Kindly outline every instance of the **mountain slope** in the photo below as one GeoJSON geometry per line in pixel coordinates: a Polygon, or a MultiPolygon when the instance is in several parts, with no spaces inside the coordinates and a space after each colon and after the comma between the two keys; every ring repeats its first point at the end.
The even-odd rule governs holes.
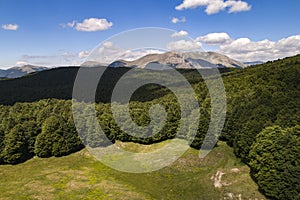
{"type": "MultiPolygon", "coordinates": [[[[72,99],[73,86],[79,67],[62,67],[60,68],[54,68],[26,76],[14,79],[0,80],[0,89],[1,93],[0,98],[0,104],[13,104],[17,102],[31,102],[49,98],[66,99],[72,99]]],[[[121,76],[130,70],[130,68],[121,67],[123,68],[108,68],[103,75],[98,86],[98,92],[95,99],[99,102],[109,102],[114,86],[121,76]]],[[[192,83],[201,81],[201,77],[196,71],[179,69],[180,72],[192,83]]],[[[143,94],[147,91],[152,92],[159,96],[164,96],[167,92],[164,90],[160,90],[156,87],[144,91],[143,94]]],[[[89,70],[96,73],[99,67],[88,67],[84,70],[89,70]]],[[[152,74],[160,75],[168,72],[151,70],[152,74]]],[[[221,72],[227,72],[235,69],[220,69],[221,72]]],[[[141,69],[139,73],[144,73],[145,69],[141,69]]],[[[148,97],[151,99],[144,99],[147,100],[152,100],[151,96],[148,97]]]]}
{"type": "Polygon", "coordinates": [[[41,67],[30,65],[25,65],[21,67],[13,67],[6,70],[0,70],[0,77],[3,78],[16,78],[21,77],[27,74],[40,71],[46,70],[49,69],[45,67],[41,67]]]}
{"type": "Polygon", "coordinates": [[[216,67],[221,68],[244,68],[247,66],[224,55],[213,52],[194,52],[186,53],[168,52],[163,54],[150,54],[136,60],[132,61],[119,60],[114,62],[109,65],[111,67],[132,67],[145,68],[152,64],[167,65],[174,68],[181,68],[190,69],[197,68],[195,69],[208,68],[212,68],[216,67]],[[192,60],[194,62],[189,62],[192,60]]]}

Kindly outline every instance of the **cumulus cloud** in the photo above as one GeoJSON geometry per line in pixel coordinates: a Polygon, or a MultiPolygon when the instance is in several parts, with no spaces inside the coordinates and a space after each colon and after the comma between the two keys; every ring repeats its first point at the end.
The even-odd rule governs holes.
{"type": "Polygon", "coordinates": [[[201,36],[197,38],[196,37],[196,41],[198,41],[205,42],[206,44],[215,46],[216,45],[221,45],[229,43],[232,41],[231,37],[226,33],[211,33],[204,36],[201,36]]]}
{"type": "Polygon", "coordinates": [[[251,6],[246,2],[239,0],[191,0],[184,0],[181,4],[175,7],[176,10],[180,10],[197,8],[198,7],[206,7],[205,12],[209,15],[218,13],[228,8],[228,13],[234,13],[251,10],[251,6]]]}
{"type": "Polygon", "coordinates": [[[171,22],[175,24],[179,23],[183,23],[186,22],[186,18],[185,17],[181,17],[179,18],[173,17],[171,20],[171,22]]]}
{"type": "Polygon", "coordinates": [[[149,54],[159,53],[163,53],[163,51],[156,49],[147,48],[145,49],[128,49],[122,48],[110,41],[106,41],[97,49],[92,52],[91,53],[88,58],[90,60],[108,64],[113,62],[117,60],[123,60],[132,61],[149,54]]]}
{"type": "Polygon", "coordinates": [[[215,14],[221,12],[219,11],[223,11],[227,6],[225,5],[227,4],[222,1],[224,0],[212,0],[214,1],[209,1],[207,5],[206,4],[206,8],[205,12],[209,15],[215,14]]]}
{"type": "Polygon", "coordinates": [[[230,43],[226,44],[220,46],[219,52],[241,61],[268,61],[295,55],[300,53],[300,35],[295,35],[285,38],[281,39],[277,41],[271,41],[267,39],[259,41],[252,41],[248,38],[240,38],[235,40],[230,43]]]}
{"type": "Polygon", "coordinates": [[[30,63],[23,61],[17,61],[15,65],[17,66],[21,66],[28,65],[30,63]]]}
{"type": "Polygon", "coordinates": [[[188,32],[183,30],[182,30],[178,32],[176,32],[173,34],[172,35],[173,38],[178,37],[183,37],[188,35],[188,32]]]}
{"type": "Polygon", "coordinates": [[[112,48],[113,47],[113,43],[111,41],[107,41],[103,43],[103,47],[108,48],[112,48]]]}
{"type": "Polygon", "coordinates": [[[86,58],[90,55],[90,52],[88,51],[82,51],[78,53],[78,57],[81,59],[86,58]]]}
{"type": "Polygon", "coordinates": [[[231,13],[235,13],[243,11],[247,11],[251,10],[251,6],[246,2],[240,1],[230,0],[225,2],[227,8],[228,6],[229,8],[228,12],[231,13]]]}
{"type": "Polygon", "coordinates": [[[174,41],[169,43],[168,45],[167,43],[167,49],[173,51],[189,51],[200,50],[202,45],[201,43],[196,41],[190,40],[177,40],[179,41],[174,41]]]}
{"type": "Polygon", "coordinates": [[[161,50],[155,49],[139,49],[137,50],[128,50],[123,53],[119,56],[119,59],[127,60],[128,61],[132,61],[140,58],[149,54],[161,54],[166,52],[161,50]]]}
{"type": "MultiPolygon", "coordinates": [[[[99,54],[103,56],[104,54],[108,54],[106,56],[110,57],[109,54],[112,56],[113,56],[119,53],[124,50],[119,47],[115,45],[110,41],[107,41],[103,43],[97,50],[98,51],[97,54],[99,54]]],[[[95,52],[92,52],[93,55],[95,55],[95,52]]],[[[103,60],[102,62],[104,62],[103,60]]]]}
{"type": "Polygon", "coordinates": [[[106,30],[112,27],[113,25],[113,23],[104,18],[87,18],[89,19],[85,19],[81,22],[77,22],[77,21],[70,22],[65,25],[66,24],[62,24],[62,27],[66,27],[67,26],[75,29],[79,31],[90,32],[101,31],[106,30]]]}
{"type": "Polygon", "coordinates": [[[16,24],[3,24],[2,27],[2,29],[7,30],[15,31],[20,27],[16,24]]]}
{"type": "MultiPolygon", "coordinates": [[[[201,52],[202,43],[215,46],[217,52],[228,56],[232,58],[243,62],[260,61],[268,61],[295,55],[300,53],[300,35],[296,35],[281,39],[277,41],[271,41],[267,39],[258,41],[252,41],[248,38],[239,38],[233,39],[226,33],[211,33],[206,35],[197,37],[195,40],[190,40],[178,39],[167,44],[167,49],[170,51],[195,51],[200,50],[201,52]]],[[[164,51],[155,49],[139,49],[135,50],[131,49],[126,49],[119,47],[111,41],[107,41],[100,46],[96,51],[92,53],[90,59],[103,63],[110,63],[116,60],[122,59],[130,61],[137,59],[148,54],[157,53],[164,53],[164,51]]],[[[89,52],[86,51],[81,52],[81,57],[87,56],[89,52]]]]}

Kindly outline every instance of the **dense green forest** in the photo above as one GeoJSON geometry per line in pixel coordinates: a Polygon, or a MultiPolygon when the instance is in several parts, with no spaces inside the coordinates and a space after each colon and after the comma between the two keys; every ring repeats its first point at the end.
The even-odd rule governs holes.
{"type": "MultiPolygon", "coordinates": [[[[0,104],[7,105],[12,105],[18,102],[33,102],[38,100],[51,98],[69,100],[67,99],[72,99],[72,95],[74,83],[79,67],[63,67],[61,68],[57,68],[30,74],[20,78],[12,79],[5,79],[0,82],[0,89],[1,93],[0,100],[0,104]]],[[[107,68],[99,82],[98,89],[96,96],[96,101],[106,103],[110,102],[111,97],[111,93],[116,83],[120,77],[130,70],[130,68],[107,68]]],[[[148,89],[147,92],[141,93],[132,100],[147,101],[163,96],[168,93],[166,90],[160,87],[151,85],[148,89]],[[148,92],[154,94],[149,96],[148,92]]],[[[190,70],[178,69],[178,71],[184,75],[191,84],[196,84],[203,80],[196,70],[190,70]]],[[[220,69],[221,73],[226,73],[235,69],[222,68],[224,69],[220,69]]],[[[168,72],[160,71],[152,71],[153,74],[159,76],[162,74],[168,72]]],[[[86,71],[90,71],[92,73],[97,72],[97,68],[87,68],[86,71]]],[[[141,74],[148,70],[140,70],[141,74]]],[[[141,91],[145,89],[144,87],[141,91]]]]}
{"type": "MultiPolygon", "coordinates": [[[[236,156],[251,167],[251,174],[262,192],[272,199],[300,199],[300,126],[300,55],[243,69],[221,69],[227,97],[227,115],[224,129],[220,138],[233,147],[236,156]]],[[[72,115],[72,89],[78,68],[71,67],[69,68],[61,68],[45,71],[15,79],[1,80],[0,85],[1,95],[0,102],[0,164],[15,164],[26,161],[36,155],[40,157],[62,156],[78,151],[84,147],[82,142],[92,147],[105,146],[109,145],[104,138],[94,133],[93,127],[86,127],[86,137],[79,138],[74,123],[72,115]]],[[[131,141],[144,144],[150,144],[174,138],[179,128],[180,110],[176,97],[166,88],[156,85],[146,85],[135,92],[129,106],[132,119],[140,126],[149,125],[150,119],[148,111],[152,105],[159,104],[163,105],[167,112],[167,120],[162,130],[150,137],[134,137],[121,130],[122,127],[118,127],[113,117],[110,104],[111,92],[118,79],[130,69],[126,68],[108,69],[101,79],[96,97],[97,102],[96,107],[98,120],[102,129],[111,142],[118,140],[123,141],[131,141]]],[[[200,148],[209,125],[210,117],[210,98],[205,83],[196,70],[179,70],[193,86],[197,94],[197,99],[202,110],[194,112],[201,112],[200,122],[198,127],[196,136],[190,146],[196,149],[200,148]]],[[[188,130],[178,137],[190,140],[188,127],[182,127],[188,130]]],[[[163,76],[164,71],[154,71],[154,76],[163,76]]],[[[126,106],[114,101],[120,111],[126,106]]],[[[84,120],[85,113],[84,109],[81,114],[84,120]]],[[[191,111],[190,116],[197,114],[191,111]]],[[[145,72],[141,69],[140,74],[145,72]]],[[[90,68],[86,70],[94,70],[90,68]]]]}

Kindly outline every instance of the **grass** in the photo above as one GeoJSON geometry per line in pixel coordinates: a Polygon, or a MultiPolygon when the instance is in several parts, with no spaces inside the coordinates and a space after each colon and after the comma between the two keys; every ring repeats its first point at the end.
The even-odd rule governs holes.
{"type": "MultiPolygon", "coordinates": [[[[17,165],[8,165],[0,166],[0,199],[11,199],[13,200],[22,199],[103,199],[198,199],[202,200],[209,199],[251,199],[265,199],[265,197],[259,193],[256,185],[249,176],[249,168],[237,160],[233,154],[232,149],[223,142],[219,142],[217,147],[212,151],[204,159],[199,159],[198,154],[199,152],[193,149],[189,149],[183,156],[170,166],[164,168],[158,171],[150,173],[136,174],[120,172],[112,169],[104,165],[90,156],[86,149],[66,157],[44,159],[40,158],[34,158],[24,163],[17,165]],[[213,177],[219,171],[225,173],[222,177],[221,182],[224,185],[220,188],[215,188],[213,177]]],[[[128,150],[143,152],[155,149],[160,148],[162,144],[156,144],[152,146],[140,145],[132,143],[118,143],[118,145],[128,150]]]]}

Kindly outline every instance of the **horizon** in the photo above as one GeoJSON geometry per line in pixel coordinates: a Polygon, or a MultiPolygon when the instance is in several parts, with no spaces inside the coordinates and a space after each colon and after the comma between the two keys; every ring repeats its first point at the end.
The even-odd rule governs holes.
{"type": "MultiPolygon", "coordinates": [[[[296,25],[300,15],[298,11],[300,7],[300,2],[296,1],[284,2],[277,0],[271,2],[248,0],[237,1],[219,0],[220,4],[206,3],[201,0],[182,0],[157,2],[132,0],[119,2],[113,1],[60,1],[56,0],[42,2],[34,0],[24,1],[18,0],[10,1],[0,0],[0,40],[1,44],[0,49],[2,57],[0,64],[0,69],[6,69],[17,66],[22,66],[27,64],[46,67],[79,65],[83,63],[94,47],[109,38],[119,33],[133,29],[147,27],[160,27],[176,31],[174,38],[183,41],[186,49],[192,51],[200,48],[206,51],[213,51],[227,56],[241,62],[269,61],[300,54],[300,33],[296,25]],[[192,38],[192,42],[187,43],[182,37],[192,38]]],[[[175,47],[180,49],[180,44],[175,47]]],[[[149,54],[146,50],[144,55],[149,54]]]]}
{"type": "MultiPolygon", "coordinates": [[[[143,58],[149,55],[155,55],[169,53],[183,53],[181,52],[172,51],[169,51],[165,52],[150,53],[140,56],[139,56],[134,59],[125,59],[127,58],[114,60],[108,63],[96,61],[91,59],[92,60],[86,60],[81,63],[78,65],[66,65],[48,66],[36,65],[29,63],[19,66],[15,66],[5,69],[0,69],[1,70],[19,69],[22,68],[26,67],[45,68],[51,69],[56,68],[75,67],[83,67],[81,66],[88,67],[97,67],[92,65],[90,66],[85,63],[94,63],[94,65],[99,65],[108,66],[113,63],[115,62],[122,61],[129,62],[133,62],[143,58]]],[[[262,61],[258,61],[260,60],[248,62],[242,62],[233,59],[229,57],[228,58],[246,65],[247,67],[247,64],[256,63],[262,64],[270,61],[274,61],[276,60],[262,61]]],[[[218,53],[214,51],[192,51],[195,52],[215,53],[218,53]]],[[[278,58],[280,59],[284,59],[289,57],[285,57],[283,58],[278,58]]],[[[291,56],[291,57],[299,55],[299,54],[291,56]]],[[[187,52],[185,53],[189,53],[191,52],[187,52]]],[[[219,54],[222,55],[224,54],[219,54]]]]}

